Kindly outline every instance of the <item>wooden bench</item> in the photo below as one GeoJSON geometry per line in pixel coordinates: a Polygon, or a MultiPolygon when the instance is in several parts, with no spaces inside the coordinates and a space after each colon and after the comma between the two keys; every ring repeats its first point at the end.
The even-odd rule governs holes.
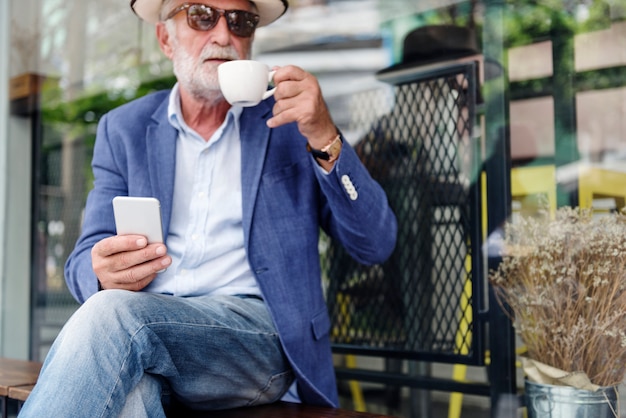
{"type": "Polygon", "coordinates": [[[13,399],[10,392],[15,388],[24,387],[35,384],[37,380],[41,367],[41,363],[14,359],[0,358],[0,418],[7,418],[8,399],[13,399]]]}
{"type": "MultiPolygon", "coordinates": [[[[272,404],[252,407],[218,411],[185,413],[185,417],[194,418],[304,418],[392,418],[386,415],[367,413],[343,409],[322,407],[282,402],[272,404]]],[[[36,382],[42,363],[19,360],[0,358],[0,396],[2,400],[2,414],[0,418],[7,418],[7,401],[13,401],[17,403],[18,411],[31,392],[36,382]]]]}
{"type": "MultiPolygon", "coordinates": [[[[331,408],[282,402],[272,404],[245,408],[234,409],[219,411],[197,412],[185,412],[185,417],[190,418],[394,418],[386,415],[368,413],[336,408],[331,408]]],[[[17,400],[20,407],[29,395],[34,385],[13,387],[9,389],[9,399],[17,400]]]]}
{"type": "Polygon", "coordinates": [[[19,412],[23,403],[24,403],[34,387],[34,384],[32,385],[15,386],[10,388],[9,387],[8,396],[9,399],[17,401],[17,411],[19,412]]]}

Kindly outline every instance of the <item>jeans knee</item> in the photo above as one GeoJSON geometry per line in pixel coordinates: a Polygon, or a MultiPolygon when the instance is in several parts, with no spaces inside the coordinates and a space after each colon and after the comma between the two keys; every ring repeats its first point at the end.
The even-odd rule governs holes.
{"type": "Polygon", "coordinates": [[[118,290],[106,290],[98,292],[88,299],[83,304],[75,313],[66,326],[72,329],[72,331],[81,335],[86,336],[93,333],[98,333],[102,330],[113,330],[130,326],[133,324],[133,304],[132,299],[136,297],[133,292],[118,290]]]}
{"type": "Polygon", "coordinates": [[[104,290],[100,291],[89,298],[85,302],[81,307],[81,309],[88,311],[97,315],[106,312],[122,312],[128,309],[130,301],[136,296],[135,292],[125,291],[127,290],[112,289],[110,290],[104,290]]]}

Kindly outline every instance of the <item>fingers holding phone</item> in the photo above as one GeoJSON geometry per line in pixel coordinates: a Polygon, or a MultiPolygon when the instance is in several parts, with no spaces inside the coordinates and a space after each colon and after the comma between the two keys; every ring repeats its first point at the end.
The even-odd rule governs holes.
{"type": "Polygon", "coordinates": [[[140,235],[119,235],[104,239],[92,247],[92,265],[103,289],[110,289],[114,288],[138,291],[147,286],[156,276],[158,272],[167,268],[171,263],[171,257],[167,255],[166,246],[161,243],[148,244],[147,239],[140,235]]]}
{"type": "Polygon", "coordinates": [[[159,200],[152,197],[140,197],[118,196],[112,200],[117,236],[108,238],[96,244],[92,250],[92,263],[102,288],[119,288],[131,290],[141,290],[155,278],[157,273],[167,268],[171,263],[171,259],[168,255],[164,244],[159,200]]]}

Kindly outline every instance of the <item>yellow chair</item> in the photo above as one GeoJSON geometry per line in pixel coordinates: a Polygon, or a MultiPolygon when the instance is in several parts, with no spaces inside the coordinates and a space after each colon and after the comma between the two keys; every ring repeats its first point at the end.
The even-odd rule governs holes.
{"type": "Polygon", "coordinates": [[[594,208],[594,199],[599,198],[612,198],[615,200],[616,208],[620,209],[626,206],[626,171],[612,170],[608,168],[594,167],[590,165],[582,165],[579,169],[579,206],[585,208],[594,208]]]}
{"type": "MultiPolygon", "coordinates": [[[[358,412],[367,412],[366,404],[364,398],[362,389],[359,382],[355,380],[350,380],[348,383],[352,397],[353,405],[353,409],[358,412]]],[[[337,295],[337,301],[344,318],[348,318],[348,323],[344,324],[342,328],[348,329],[351,325],[349,322],[350,316],[348,312],[348,308],[350,301],[350,296],[339,293],[337,295]]],[[[351,368],[356,368],[357,364],[356,356],[351,354],[344,354],[344,359],[346,367],[351,368]]],[[[342,330],[334,329],[332,333],[338,334],[342,330]]]]}
{"type": "Polygon", "coordinates": [[[536,201],[531,201],[538,196],[542,196],[547,199],[551,212],[555,211],[557,206],[556,183],[556,169],[554,165],[544,165],[542,166],[532,166],[516,167],[511,170],[511,189],[512,199],[521,203],[522,210],[526,209],[531,210],[536,201]],[[532,204],[527,203],[532,202],[532,204]]]}

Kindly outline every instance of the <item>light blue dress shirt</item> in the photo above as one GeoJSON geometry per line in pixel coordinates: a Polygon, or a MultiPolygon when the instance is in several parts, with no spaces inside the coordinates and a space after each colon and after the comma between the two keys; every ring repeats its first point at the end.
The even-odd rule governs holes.
{"type": "MultiPolygon", "coordinates": [[[[168,116],[170,123],[177,131],[175,185],[171,220],[166,242],[172,263],[166,271],[159,273],[156,279],[147,287],[146,291],[183,296],[194,296],[212,294],[241,294],[262,296],[246,256],[242,223],[241,163],[241,146],[239,132],[239,118],[243,109],[235,106],[230,109],[224,122],[207,142],[184,122],[180,105],[179,87],[176,83],[169,97],[168,116]]],[[[295,382],[281,400],[289,402],[300,402],[295,382]]]]}
{"type": "Polygon", "coordinates": [[[159,273],[156,279],[147,287],[146,291],[182,296],[195,296],[213,294],[233,294],[260,295],[260,290],[248,262],[244,246],[244,236],[242,224],[241,151],[239,132],[239,119],[242,107],[233,107],[229,110],[226,119],[209,140],[205,140],[184,122],[180,105],[180,91],[177,83],[170,94],[168,112],[169,121],[177,130],[175,186],[170,227],[166,239],[168,253],[172,258],[172,263],[166,271],[159,273]]]}

